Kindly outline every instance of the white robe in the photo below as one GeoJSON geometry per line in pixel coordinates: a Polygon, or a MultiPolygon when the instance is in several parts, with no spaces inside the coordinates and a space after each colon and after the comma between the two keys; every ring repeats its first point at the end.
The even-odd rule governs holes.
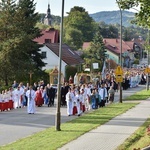
{"type": "Polygon", "coordinates": [[[16,89],[13,91],[14,107],[15,109],[19,107],[20,105],[21,107],[21,94],[22,94],[20,90],[16,89]]]}
{"type": "Polygon", "coordinates": [[[36,95],[34,90],[28,90],[26,93],[27,99],[28,97],[27,111],[29,114],[34,114],[35,112],[35,99],[36,95]]]}
{"type": "Polygon", "coordinates": [[[77,94],[74,98],[74,102],[76,103],[77,111],[77,112],[79,116],[81,112],[80,107],[80,102],[82,102],[82,100],[80,99],[82,99],[81,95],[79,95],[77,94]]]}
{"type": "Polygon", "coordinates": [[[72,115],[73,113],[73,106],[74,98],[74,94],[72,92],[68,92],[66,95],[67,109],[67,113],[68,115],[72,115]]]}
{"type": "Polygon", "coordinates": [[[106,98],[107,96],[108,98],[108,94],[106,88],[100,88],[99,90],[99,94],[101,98],[101,100],[105,100],[106,98]],[[104,91],[105,89],[105,93],[104,91]]]}

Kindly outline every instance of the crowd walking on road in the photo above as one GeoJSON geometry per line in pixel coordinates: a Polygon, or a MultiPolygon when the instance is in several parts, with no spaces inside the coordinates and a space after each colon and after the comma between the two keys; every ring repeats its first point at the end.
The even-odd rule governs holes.
{"type": "MultiPolygon", "coordinates": [[[[122,87],[120,87],[119,86],[115,79],[115,74],[113,70],[106,74],[104,79],[98,80],[95,82],[84,83],[82,82],[78,84],[77,84],[66,82],[62,84],[60,93],[61,103],[61,107],[67,107],[67,115],[69,116],[74,115],[78,115],[79,116],[86,111],[88,111],[92,109],[97,109],[106,105],[106,103],[114,103],[115,93],[116,92],[121,88],[125,90],[129,88],[134,88],[138,86],[140,84],[145,84],[146,82],[146,77],[144,73],[142,72],[135,71],[126,69],[125,71],[124,69],[124,79],[122,85],[122,87]]],[[[36,107],[41,107],[44,105],[48,107],[50,107],[54,106],[57,93],[57,88],[53,87],[53,85],[48,83],[49,84],[45,84],[43,80],[37,83],[36,82],[31,86],[30,87],[28,82],[25,86],[21,81],[19,84],[15,81],[14,82],[10,88],[8,89],[3,90],[0,95],[0,111],[9,111],[13,109],[19,109],[17,108],[27,107],[27,112],[30,114],[34,114],[36,109],[36,107]]]]}

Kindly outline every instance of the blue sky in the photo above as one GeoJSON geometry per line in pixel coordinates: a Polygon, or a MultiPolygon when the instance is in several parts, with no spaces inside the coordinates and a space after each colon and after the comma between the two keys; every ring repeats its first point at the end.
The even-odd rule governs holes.
{"type": "MultiPolygon", "coordinates": [[[[64,10],[64,14],[65,12],[69,12],[71,8],[73,8],[75,6],[79,6],[85,8],[86,12],[87,10],[89,14],[90,14],[102,11],[106,11],[119,10],[117,4],[116,5],[116,0],[65,0],[64,10]]],[[[51,14],[61,16],[61,10],[62,0],[33,0],[37,3],[36,6],[36,11],[40,13],[46,13],[47,9],[48,2],[50,4],[51,14]]]]}

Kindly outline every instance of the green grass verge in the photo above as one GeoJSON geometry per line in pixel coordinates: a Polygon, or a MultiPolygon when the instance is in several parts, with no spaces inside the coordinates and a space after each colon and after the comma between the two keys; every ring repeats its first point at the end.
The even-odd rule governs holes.
{"type": "Polygon", "coordinates": [[[150,145],[150,134],[146,134],[148,133],[147,130],[147,129],[150,124],[150,117],[142,126],[135,131],[135,133],[133,133],[130,137],[125,140],[125,142],[118,147],[117,150],[132,150],[136,148],[136,149],[141,148],[139,149],[146,147],[150,145]]]}
{"type": "Polygon", "coordinates": [[[118,115],[123,113],[135,106],[138,103],[116,103],[107,106],[103,108],[97,109],[99,110],[92,111],[69,122],[68,122],[61,124],[61,131],[55,131],[55,127],[49,128],[41,132],[39,132],[29,137],[22,139],[19,140],[11,144],[9,144],[5,146],[1,146],[0,149],[1,150],[55,150],[60,147],[87,132],[107,122],[111,119],[118,115]]]}
{"type": "Polygon", "coordinates": [[[148,90],[144,90],[137,92],[134,94],[130,96],[125,98],[125,100],[145,100],[149,98],[150,96],[150,90],[146,91],[148,90]]]}

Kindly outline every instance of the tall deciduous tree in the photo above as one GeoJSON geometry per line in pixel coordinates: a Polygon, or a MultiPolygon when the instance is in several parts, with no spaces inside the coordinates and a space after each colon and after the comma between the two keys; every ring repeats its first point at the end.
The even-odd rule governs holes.
{"type": "Polygon", "coordinates": [[[100,22],[99,24],[100,30],[100,32],[103,38],[118,38],[118,28],[114,25],[109,24],[111,25],[109,25],[104,22],[100,22]]]}
{"type": "Polygon", "coordinates": [[[80,30],[72,28],[67,28],[66,32],[65,36],[66,34],[65,39],[67,42],[67,44],[71,46],[72,48],[77,49],[81,48],[81,47],[83,44],[82,40],[83,41],[82,37],[83,39],[82,32],[80,30]]]}
{"type": "Polygon", "coordinates": [[[150,12],[150,4],[149,6],[150,1],[148,0],[118,0],[119,4],[120,5],[122,9],[127,9],[134,8],[140,6],[139,9],[140,7],[139,11],[136,12],[138,13],[135,13],[136,18],[136,22],[138,25],[150,28],[150,14],[149,16],[150,12]]]}
{"type": "MultiPolygon", "coordinates": [[[[75,37],[79,36],[81,36],[77,38],[79,38],[83,44],[84,41],[85,42],[90,42],[92,39],[95,32],[95,28],[96,24],[93,19],[89,16],[88,11],[87,13],[83,7],[81,7],[75,6],[75,7],[71,9],[64,21],[65,21],[65,25],[64,40],[67,44],[73,43],[74,44],[69,46],[75,46],[76,43],[78,43],[78,39],[75,37]],[[67,36],[71,36],[71,38],[69,38],[69,42],[67,36]],[[71,28],[72,30],[71,32],[70,32],[66,30],[70,30],[71,28]],[[72,38],[72,42],[70,41],[72,38]],[[73,31],[74,28],[75,31],[73,31]],[[67,35],[70,34],[72,35],[67,35]],[[71,33],[76,33],[74,34],[71,33]]],[[[80,44],[80,48],[81,48],[82,44],[80,44]]],[[[78,44],[76,48],[78,48],[79,46],[78,44]]]]}

